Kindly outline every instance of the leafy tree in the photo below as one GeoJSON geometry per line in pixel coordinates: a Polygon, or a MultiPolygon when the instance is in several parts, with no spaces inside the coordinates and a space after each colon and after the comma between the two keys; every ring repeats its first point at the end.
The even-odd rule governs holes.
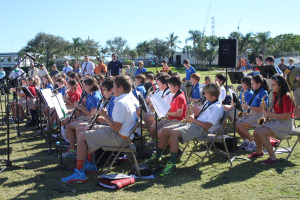
{"type": "Polygon", "coordinates": [[[158,62],[161,63],[161,58],[165,58],[168,55],[169,51],[168,43],[167,42],[162,40],[162,39],[155,38],[150,41],[151,47],[152,51],[153,49],[153,54],[158,58],[158,62]]]}
{"type": "Polygon", "coordinates": [[[129,55],[131,58],[131,60],[134,60],[138,55],[137,51],[134,49],[133,49],[129,51],[129,55]]]}
{"type": "Polygon", "coordinates": [[[151,48],[151,44],[147,41],[143,41],[145,42],[141,42],[137,44],[136,49],[138,53],[139,56],[143,56],[144,60],[144,64],[146,61],[146,54],[150,52],[151,48]]]}
{"type": "Polygon", "coordinates": [[[121,37],[115,37],[115,38],[111,40],[107,40],[106,42],[106,46],[107,45],[109,50],[111,53],[115,53],[121,57],[122,57],[123,51],[127,44],[127,40],[126,40],[121,37]]]}
{"type": "Polygon", "coordinates": [[[189,56],[192,50],[192,47],[189,45],[187,45],[183,47],[182,52],[182,53],[186,53],[188,58],[189,59],[190,59],[189,56]]]}
{"type": "Polygon", "coordinates": [[[169,50],[169,54],[170,58],[172,56],[173,58],[176,49],[180,47],[177,46],[178,43],[180,43],[182,42],[178,40],[179,37],[175,35],[174,36],[174,32],[170,34],[169,37],[166,37],[167,41],[167,45],[168,44],[170,49],[169,50]]]}
{"type": "Polygon", "coordinates": [[[187,32],[190,34],[190,37],[187,38],[185,42],[187,43],[188,41],[192,41],[193,46],[193,50],[194,64],[196,64],[196,45],[197,41],[201,38],[202,34],[201,31],[197,30],[191,30],[187,32]]]}

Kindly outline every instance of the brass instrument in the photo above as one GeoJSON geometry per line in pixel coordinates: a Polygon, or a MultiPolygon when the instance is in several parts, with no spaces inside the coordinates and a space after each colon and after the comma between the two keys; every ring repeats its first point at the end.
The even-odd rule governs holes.
{"type": "MultiPolygon", "coordinates": [[[[201,99],[196,99],[198,100],[191,101],[189,109],[189,111],[188,115],[191,115],[193,112],[193,107],[194,103],[196,105],[201,105],[202,104],[201,99]]],[[[186,121],[188,120],[184,119],[180,122],[183,123],[190,123],[186,121]]]]}
{"type": "MultiPolygon", "coordinates": [[[[246,115],[248,115],[248,110],[244,111],[244,110],[238,112],[238,117],[241,118],[246,115]]],[[[245,90],[245,92],[244,90],[241,96],[242,98],[242,104],[245,104],[245,93],[249,90],[245,90]]]]}
{"type": "MultiPolygon", "coordinates": [[[[259,125],[262,125],[267,122],[271,120],[269,118],[265,118],[264,116],[258,120],[259,125]]],[[[262,98],[262,102],[260,103],[262,103],[263,111],[266,111],[267,110],[265,101],[263,100],[267,97],[268,93],[262,98]]]]}

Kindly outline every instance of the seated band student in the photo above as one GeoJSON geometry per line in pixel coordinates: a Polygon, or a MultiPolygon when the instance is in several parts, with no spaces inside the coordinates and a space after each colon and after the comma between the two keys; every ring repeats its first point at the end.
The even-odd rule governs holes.
{"type": "Polygon", "coordinates": [[[252,151],[256,150],[256,147],[255,142],[250,134],[250,133],[247,128],[253,128],[251,127],[257,128],[259,125],[258,120],[262,117],[263,113],[262,103],[263,97],[266,104],[266,107],[268,107],[268,95],[269,87],[267,81],[260,75],[255,75],[254,77],[253,75],[251,82],[252,88],[254,91],[254,93],[251,99],[249,105],[248,103],[242,104],[242,109],[247,110],[251,110],[249,114],[244,116],[240,119],[239,120],[236,125],[236,130],[237,132],[244,141],[243,142],[239,147],[246,150],[247,151],[252,151]]]}
{"type": "Polygon", "coordinates": [[[131,77],[125,75],[121,75],[116,77],[113,84],[113,91],[115,96],[113,112],[112,113],[112,119],[108,114],[107,110],[105,108],[100,110],[100,115],[107,125],[100,125],[94,130],[86,131],[81,133],[78,138],[77,152],[77,164],[73,174],[65,178],[62,178],[61,181],[67,183],[83,183],[87,181],[85,172],[95,173],[97,170],[95,163],[90,163],[90,161],[86,161],[89,154],[93,153],[98,149],[104,146],[121,146],[127,138],[135,125],[138,118],[136,108],[133,101],[130,93],[132,85],[131,77]]]}
{"type": "Polygon", "coordinates": [[[66,95],[63,98],[66,103],[67,107],[68,105],[74,107],[74,104],[78,102],[81,96],[81,94],[78,89],[78,82],[75,80],[69,80],[67,85],[68,87],[67,91],[68,91],[66,95]]]}
{"type": "Polygon", "coordinates": [[[30,112],[31,116],[31,120],[28,124],[33,126],[37,124],[37,111],[36,96],[37,98],[36,90],[37,86],[39,89],[39,79],[38,77],[34,78],[32,77],[27,78],[28,88],[31,93],[34,97],[33,98],[31,97],[28,98],[28,108],[30,112]]]}
{"type": "Polygon", "coordinates": [[[218,99],[220,92],[220,88],[218,83],[208,83],[204,88],[205,98],[206,96],[206,101],[198,117],[193,115],[195,114],[186,115],[185,119],[191,123],[178,123],[174,125],[163,128],[158,146],[158,150],[156,154],[146,161],[145,164],[149,165],[153,165],[156,163],[156,159],[161,157],[168,144],[170,139],[170,159],[167,164],[165,168],[160,175],[163,176],[170,176],[176,173],[176,161],[177,155],[179,148],[179,141],[185,143],[194,139],[198,137],[207,137],[208,134],[211,133],[220,128],[220,121],[224,113],[223,108],[221,103],[218,99]]]}
{"type": "Polygon", "coordinates": [[[274,60],[275,61],[273,56],[268,56],[265,60],[267,65],[270,65],[274,66],[277,72],[277,74],[283,74],[283,73],[279,68],[276,64],[275,66],[274,60]]]}
{"type": "Polygon", "coordinates": [[[141,74],[137,74],[139,75],[136,75],[135,79],[135,83],[136,87],[133,92],[132,92],[134,96],[138,99],[137,91],[141,92],[145,100],[146,98],[146,90],[144,86],[146,78],[145,75],[141,74]]]}
{"type": "Polygon", "coordinates": [[[221,103],[223,103],[224,99],[225,101],[226,95],[226,89],[224,87],[225,82],[226,84],[227,79],[225,75],[220,73],[215,76],[215,81],[219,83],[220,87],[220,94],[219,98],[218,98],[221,103]]]}
{"type": "MultiPolygon", "coordinates": [[[[251,78],[250,76],[246,76],[241,79],[241,89],[242,89],[238,98],[240,102],[241,106],[243,102],[242,100],[244,97],[245,104],[246,102],[249,106],[251,100],[253,96],[253,92],[251,88],[251,78]]],[[[227,111],[229,111],[229,116],[232,120],[234,117],[234,103],[232,99],[231,104],[232,105],[223,105],[223,109],[227,111]]],[[[248,112],[246,111],[248,110],[243,110],[244,113],[248,112]]],[[[238,111],[236,111],[236,114],[238,114],[238,111]]]]}
{"type": "Polygon", "coordinates": [[[78,124],[82,122],[88,121],[89,119],[92,115],[92,111],[93,111],[98,108],[97,107],[101,99],[101,96],[98,84],[94,78],[86,78],[83,85],[84,89],[84,90],[87,94],[86,99],[85,106],[77,103],[73,106],[77,108],[80,113],[76,115],[81,116],[76,119],[77,120],[72,120],[70,124],[67,125],[65,130],[66,132],[67,140],[68,138],[70,144],[70,148],[67,152],[62,155],[65,158],[76,158],[75,142],[76,138],[76,129],[78,124]]]}
{"type": "Polygon", "coordinates": [[[43,76],[42,79],[43,82],[42,83],[41,89],[45,89],[50,88],[52,90],[54,90],[54,84],[52,80],[52,79],[49,74],[47,74],[43,76]]]}
{"type": "Polygon", "coordinates": [[[58,93],[61,93],[63,95],[61,96],[65,96],[66,88],[65,83],[65,79],[64,79],[60,77],[56,80],[56,82],[57,84],[60,89],[58,89],[58,93]]]}
{"type": "Polygon", "coordinates": [[[78,74],[77,74],[73,72],[69,74],[68,77],[68,82],[69,80],[73,80],[77,81],[78,86],[77,87],[78,90],[81,94],[82,92],[82,85],[79,77],[78,74]]]}
{"type": "Polygon", "coordinates": [[[211,81],[211,77],[207,75],[206,77],[205,75],[205,80],[204,84],[210,83],[211,81]]]}
{"type": "Polygon", "coordinates": [[[267,110],[263,114],[264,118],[270,118],[270,120],[254,130],[254,137],[257,148],[257,151],[251,154],[248,158],[255,158],[264,156],[263,149],[263,145],[268,152],[269,158],[261,163],[266,165],[271,164],[278,162],[278,160],[275,155],[275,153],[271,144],[268,137],[275,136],[283,140],[293,128],[293,123],[295,104],[291,91],[285,78],[281,75],[276,74],[271,79],[271,88],[274,93],[274,99],[272,108],[267,110]]]}
{"type": "Polygon", "coordinates": [[[192,89],[190,98],[188,98],[189,103],[190,102],[195,100],[200,99],[200,91],[199,84],[200,78],[200,74],[196,73],[195,73],[191,75],[191,79],[192,89]]]}
{"type": "MultiPolygon", "coordinates": [[[[108,113],[108,114],[112,119],[112,113],[114,106],[114,101],[115,97],[113,94],[113,83],[114,81],[112,76],[109,76],[108,78],[107,76],[102,84],[103,90],[103,99],[101,104],[99,108],[103,108],[105,102],[109,100],[108,104],[106,105],[106,109],[108,113]]],[[[76,135],[78,139],[78,135],[83,131],[84,131],[88,130],[88,126],[90,122],[90,120],[87,122],[83,122],[77,125],[76,131],[76,135]]],[[[105,124],[105,122],[103,119],[103,117],[99,116],[96,122],[93,126],[92,129],[96,129],[98,123],[99,124],[105,124]]],[[[100,109],[99,110],[95,109],[92,113],[92,116],[97,115],[95,114],[100,114],[100,109]]],[[[136,101],[137,102],[136,98],[134,97],[133,97],[136,101]]]]}
{"type": "MultiPolygon", "coordinates": [[[[175,76],[172,76],[168,81],[169,90],[173,95],[170,106],[172,107],[170,109],[166,116],[168,118],[166,119],[162,119],[157,123],[158,133],[158,139],[160,138],[161,132],[164,127],[176,124],[178,123],[185,118],[187,109],[187,103],[186,98],[184,92],[180,90],[181,85],[181,81],[179,77],[175,76]]],[[[152,124],[149,129],[148,129],[151,134],[151,138],[153,139],[157,139],[156,136],[156,124],[152,124]]]]}
{"type": "MultiPolygon", "coordinates": [[[[18,106],[19,112],[18,110],[19,116],[19,122],[23,122],[24,118],[24,109],[26,109],[26,97],[25,93],[21,90],[17,89],[16,93],[18,96],[18,106]]],[[[18,120],[16,104],[15,100],[14,102],[9,102],[10,105],[14,121],[18,120]]],[[[21,80],[21,87],[23,86],[27,86],[27,80],[24,76],[21,80]]]]}
{"type": "MultiPolygon", "coordinates": [[[[155,93],[159,96],[166,102],[170,105],[171,105],[173,95],[171,93],[168,86],[168,80],[170,79],[170,75],[169,75],[165,73],[159,73],[159,74],[156,78],[156,83],[159,89],[158,90],[157,89],[155,93]]],[[[155,114],[151,114],[144,114],[143,117],[144,122],[147,129],[150,130],[151,125],[155,124],[155,114]]],[[[153,110],[153,106],[151,102],[149,96],[146,100],[150,109],[153,110]]],[[[149,146],[153,146],[155,143],[152,141],[149,142],[144,145],[149,146]]]]}
{"type": "Polygon", "coordinates": [[[156,86],[153,81],[154,81],[154,75],[151,73],[147,75],[145,84],[144,84],[146,91],[146,95],[149,95],[149,93],[157,91],[156,90],[156,86]]]}

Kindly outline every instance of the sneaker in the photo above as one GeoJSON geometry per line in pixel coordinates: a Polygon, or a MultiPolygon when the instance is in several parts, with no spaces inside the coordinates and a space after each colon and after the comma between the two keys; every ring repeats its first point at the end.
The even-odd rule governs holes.
{"type": "Polygon", "coordinates": [[[154,147],[156,143],[156,142],[152,140],[146,143],[145,144],[146,147],[154,147]]]}
{"type": "Polygon", "coordinates": [[[272,160],[274,159],[269,158],[268,159],[262,162],[261,163],[261,164],[266,165],[274,164],[278,162],[278,159],[272,160]]]}
{"type": "Polygon", "coordinates": [[[69,149],[68,151],[62,154],[62,156],[63,158],[76,159],[77,156],[75,151],[73,154],[72,151],[71,153],[69,149]]]}
{"type": "Polygon", "coordinates": [[[254,143],[249,143],[248,147],[244,149],[249,152],[254,151],[256,151],[256,144],[254,143]]]}
{"type": "Polygon", "coordinates": [[[83,170],[78,170],[76,167],[73,172],[74,172],[73,174],[65,178],[62,178],[61,181],[65,183],[85,183],[87,180],[85,173],[84,174],[83,170]]]}
{"type": "MultiPolygon", "coordinates": [[[[70,148],[70,146],[68,142],[64,140],[63,139],[61,145],[62,143],[62,147],[65,147],[70,148]]],[[[60,146],[60,141],[57,141],[56,144],[59,148],[60,146]]]]}
{"type": "Polygon", "coordinates": [[[96,165],[97,164],[92,164],[88,161],[86,161],[85,166],[85,172],[88,173],[95,174],[93,173],[98,173],[98,169],[96,165]]]}
{"type": "MultiPolygon", "coordinates": [[[[153,156],[144,162],[144,164],[146,164],[148,166],[155,166],[157,161],[156,155],[153,155],[153,156]]],[[[161,158],[159,158],[158,160],[160,163],[161,159],[161,158]]]]}
{"type": "Polygon", "coordinates": [[[168,161],[166,166],[162,172],[161,171],[160,176],[168,177],[173,175],[177,173],[176,166],[176,164],[174,164],[169,161],[168,161]]]}
{"type": "Polygon", "coordinates": [[[250,143],[248,142],[250,141],[243,141],[241,145],[239,145],[240,150],[241,149],[244,149],[248,147],[250,143]]]}
{"type": "Polygon", "coordinates": [[[261,157],[265,154],[263,152],[261,153],[254,152],[247,157],[252,159],[253,158],[255,158],[261,157]]]}

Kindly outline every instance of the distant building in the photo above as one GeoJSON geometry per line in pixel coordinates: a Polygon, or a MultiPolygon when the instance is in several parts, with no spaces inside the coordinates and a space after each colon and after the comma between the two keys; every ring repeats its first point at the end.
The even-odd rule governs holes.
{"type": "Polygon", "coordinates": [[[25,58],[22,62],[22,58],[24,57],[19,56],[19,53],[17,52],[10,52],[8,53],[0,53],[0,66],[1,68],[6,67],[13,67],[18,63],[21,61],[20,66],[21,67],[29,66],[30,62],[30,60],[29,58],[25,58]]]}

